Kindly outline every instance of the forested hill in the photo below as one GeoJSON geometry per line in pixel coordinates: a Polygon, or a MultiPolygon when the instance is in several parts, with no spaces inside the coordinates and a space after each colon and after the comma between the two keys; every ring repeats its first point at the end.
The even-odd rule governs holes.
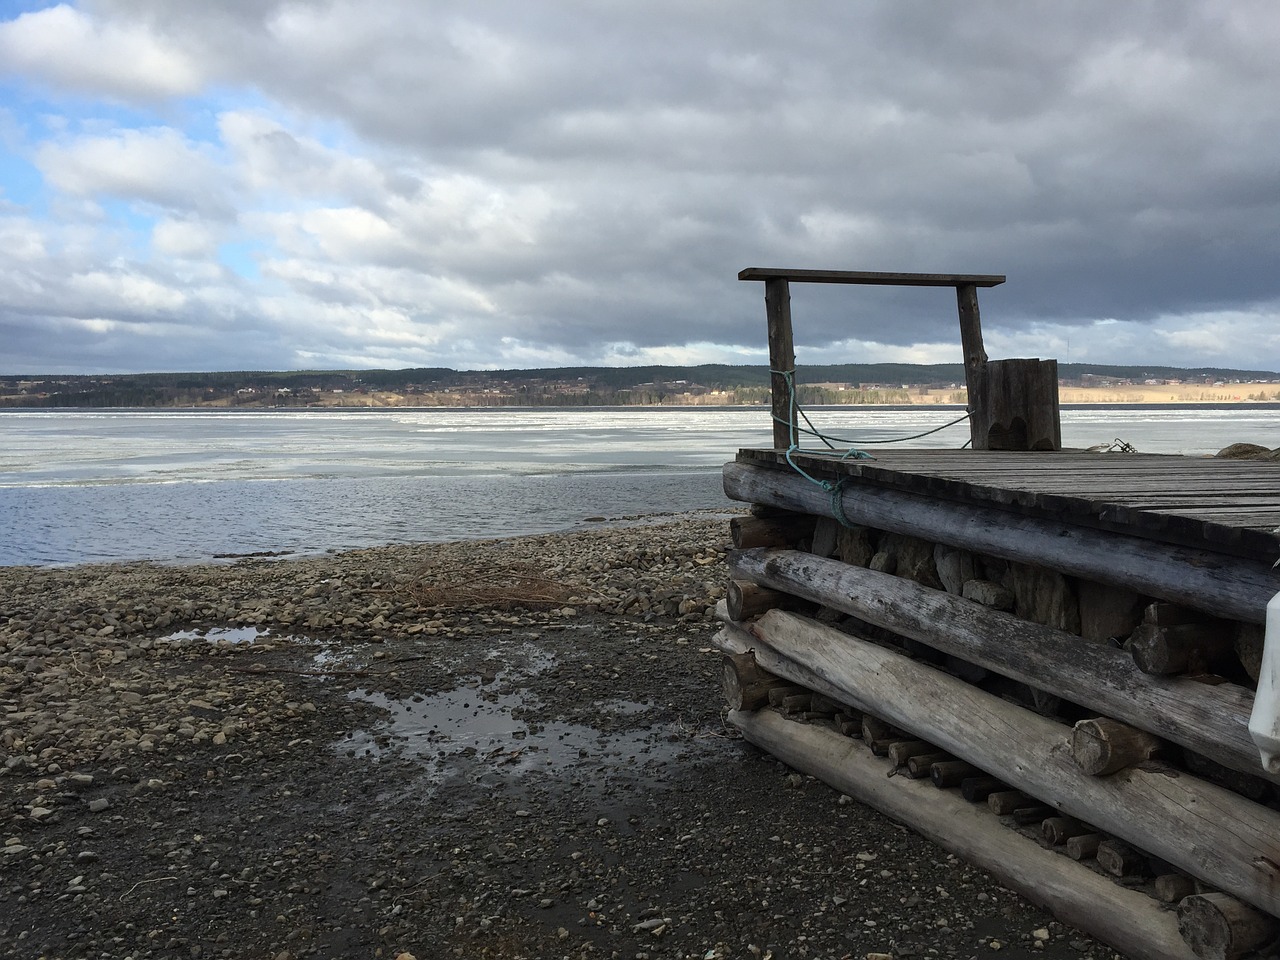
{"type": "MultiPolygon", "coordinates": [[[[0,375],[0,406],[122,407],[126,406],[347,404],[366,394],[378,394],[384,402],[412,404],[534,405],[639,404],[717,401],[743,403],[767,402],[769,371],[766,365],[705,365],[689,366],[583,367],[462,371],[442,367],[381,370],[187,372],[107,375],[0,375]]],[[[809,397],[814,402],[904,402],[907,388],[962,389],[964,366],[957,364],[866,364],[800,365],[796,381],[802,385],[834,385],[844,388],[809,397]]],[[[1190,369],[1151,365],[1101,365],[1068,363],[1059,365],[1060,380],[1067,385],[1168,382],[1211,384],[1280,382],[1280,372],[1202,367],[1190,369]]]]}

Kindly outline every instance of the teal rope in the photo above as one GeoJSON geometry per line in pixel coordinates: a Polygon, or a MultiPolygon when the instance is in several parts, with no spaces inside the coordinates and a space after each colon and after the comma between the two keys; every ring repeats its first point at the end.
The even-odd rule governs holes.
{"type": "MultiPolygon", "coordinates": [[[[854,527],[843,511],[843,489],[847,480],[843,479],[835,482],[819,479],[806,471],[793,459],[793,454],[806,452],[799,446],[797,434],[808,434],[822,441],[828,450],[835,451],[834,441],[851,445],[841,457],[841,461],[852,459],[875,459],[872,455],[854,447],[852,440],[825,434],[817,429],[797,400],[794,370],[775,370],[771,369],[769,373],[782,376],[787,386],[789,407],[789,416],[787,420],[789,445],[784,455],[788,465],[799,475],[830,495],[832,515],[845,527],[854,527]],[[801,418],[808,425],[808,429],[798,426],[801,418]]],[[[903,442],[926,437],[962,422],[970,416],[968,409],[963,415],[943,425],[911,436],[875,441],[862,441],[876,444],[903,442]]],[[[775,422],[784,422],[780,416],[771,415],[775,422]]]]}

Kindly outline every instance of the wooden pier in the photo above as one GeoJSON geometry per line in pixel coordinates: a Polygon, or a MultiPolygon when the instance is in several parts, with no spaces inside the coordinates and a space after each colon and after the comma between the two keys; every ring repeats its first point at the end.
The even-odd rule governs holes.
{"type": "Polygon", "coordinates": [[[729,716],[746,737],[785,761],[904,821],[1130,957],[1246,957],[1280,937],[1280,776],[1264,769],[1248,728],[1261,661],[1266,605],[1280,590],[1280,463],[1061,450],[1053,361],[988,361],[982,346],[975,291],[1004,277],[751,269],[739,276],[765,282],[774,388],[775,448],[743,450],[723,471],[728,496],[752,505],[751,516],[735,520],[730,590],[720,608],[729,716]],[[974,450],[877,450],[872,459],[800,450],[787,286],[791,282],[893,283],[955,287],[965,352],[974,450]]]}

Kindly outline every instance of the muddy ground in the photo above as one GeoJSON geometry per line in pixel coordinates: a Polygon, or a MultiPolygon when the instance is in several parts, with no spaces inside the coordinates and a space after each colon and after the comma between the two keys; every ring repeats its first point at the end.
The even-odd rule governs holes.
{"type": "Polygon", "coordinates": [[[390,548],[306,559],[176,568],[139,565],[0,571],[0,805],[0,956],[138,958],[459,957],[536,958],[990,957],[1111,958],[1114,954],[903,827],[762,754],[725,726],[709,612],[723,582],[724,518],[686,518],[672,523],[476,544],[390,548]]]}

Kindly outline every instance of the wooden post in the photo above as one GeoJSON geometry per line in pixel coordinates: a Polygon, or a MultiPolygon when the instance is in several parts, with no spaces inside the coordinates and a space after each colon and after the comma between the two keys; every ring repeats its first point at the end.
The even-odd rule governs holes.
{"type": "Polygon", "coordinates": [[[957,301],[968,398],[968,407],[971,417],[970,424],[973,449],[986,449],[986,431],[978,429],[980,406],[984,392],[984,377],[987,357],[983,343],[976,284],[962,284],[956,286],[957,301]]]}
{"type": "Polygon", "coordinates": [[[1056,360],[1022,359],[988,361],[983,368],[980,385],[981,394],[976,403],[970,403],[972,432],[975,448],[995,450],[1026,450],[1049,451],[1062,449],[1056,360]]]}
{"type": "Polygon", "coordinates": [[[771,376],[771,411],[773,419],[773,445],[779,449],[789,449],[798,424],[797,415],[791,400],[791,386],[788,382],[788,374],[794,381],[795,356],[788,280],[780,277],[765,279],[765,294],[771,376]]]}

